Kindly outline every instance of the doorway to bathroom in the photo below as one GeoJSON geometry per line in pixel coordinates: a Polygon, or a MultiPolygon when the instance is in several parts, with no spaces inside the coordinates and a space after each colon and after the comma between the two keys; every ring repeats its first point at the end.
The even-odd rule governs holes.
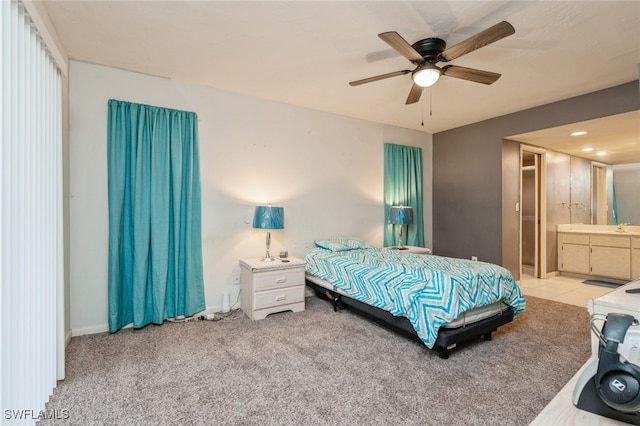
{"type": "Polygon", "coordinates": [[[605,225],[608,223],[607,212],[607,206],[608,204],[606,175],[607,173],[607,165],[602,163],[592,162],[591,165],[591,223],[605,225]]]}
{"type": "Polygon", "coordinates": [[[545,240],[543,206],[546,195],[545,194],[543,181],[544,175],[543,170],[544,150],[521,145],[521,165],[520,212],[520,273],[538,278],[543,278],[545,268],[544,255],[545,240]]]}

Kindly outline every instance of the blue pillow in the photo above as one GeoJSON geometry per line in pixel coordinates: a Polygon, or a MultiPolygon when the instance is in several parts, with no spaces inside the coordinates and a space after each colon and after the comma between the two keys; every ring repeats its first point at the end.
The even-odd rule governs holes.
{"type": "Polygon", "coordinates": [[[368,246],[365,242],[358,238],[354,237],[334,237],[330,239],[326,240],[316,240],[315,242],[316,246],[335,252],[342,251],[346,251],[355,249],[359,249],[368,248],[368,246]]]}
{"type": "Polygon", "coordinates": [[[360,239],[356,237],[348,236],[339,236],[341,237],[336,237],[331,240],[337,242],[338,242],[343,244],[351,249],[361,249],[368,248],[367,243],[360,239]]]}
{"type": "Polygon", "coordinates": [[[315,243],[318,247],[329,250],[334,252],[351,250],[352,249],[343,244],[339,242],[328,240],[316,240],[315,243]]]}

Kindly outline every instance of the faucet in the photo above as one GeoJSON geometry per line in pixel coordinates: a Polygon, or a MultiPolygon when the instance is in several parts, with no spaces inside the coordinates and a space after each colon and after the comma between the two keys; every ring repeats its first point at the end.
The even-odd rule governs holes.
{"type": "Polygon", "coordinates": [[[620,223],[622,224],[618,224],[617,227],[616,232],[622,232],[620,233],[628,232],[623,228],[626,226],[630,224],[628,223],[620,223]]]}

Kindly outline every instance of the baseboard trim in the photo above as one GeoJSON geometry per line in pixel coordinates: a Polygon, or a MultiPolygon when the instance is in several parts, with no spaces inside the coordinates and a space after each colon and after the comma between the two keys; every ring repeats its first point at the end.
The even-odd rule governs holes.
{"type": "MultiPolygon", "coordinates": [[[[108,324],[100,324],[100,325],[71,329],[70,334],[68,338],[69,339],[65,341],[65,345],[68,344],[68,340],[72,337],[108,332],[109,330],[108,324]]],[[[221,310],[221,305],[217,305],[210,307],[208,307],[203,311],[194,314],[195,317],[212,313],[219,313],[221,310]]],[[[132,328],[132,324],[129,324],[121,328],[125,329],[128,328],[132,328]]]]}
{"type": "Polygon", "coordinates": [[[76,337],[84,335],[95,334],[107,332],[109,331],[107,323],[102,325],[98,325],[89,327],[77,328],[71,330],[71,336],[76,337]]]}
{"type": "Polygon", "coordinates": [[[614,278],[597,276],[595,275],[589,275],[573,273],[566,272],[562,272],[558,275],[585,280],[602,280],[618,284],[623,285],[631,281],[629,280],[623,280],[614,278]]]}

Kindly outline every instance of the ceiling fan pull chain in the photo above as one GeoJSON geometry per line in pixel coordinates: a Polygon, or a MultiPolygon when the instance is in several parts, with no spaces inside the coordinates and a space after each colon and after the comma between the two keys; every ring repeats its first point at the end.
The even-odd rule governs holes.
{"type": "Polygon", "coordinates": [[[432,116],[432,90],[430,87],[429,92],[430,112],[430,116],[432,116]]]}
{"type": "MultiPolygon", "coordinates": [[[[433,89],[429,88],[429,115],[430,117],[433,115],[432,110],[432,90],[433,89]]],[[[427,99],[423,98],[422,117],[422,122],[421,124],[424,128],[424,124],[425,108],[426,100],[427,99]]]]}
{"type": "Polygon", "coordinates": [[[423,98],[423,105],[421,111],[422,115],[422,119],[421,126],[424,127],[424,123],[425,107],[425,102],[423,98]]]}

